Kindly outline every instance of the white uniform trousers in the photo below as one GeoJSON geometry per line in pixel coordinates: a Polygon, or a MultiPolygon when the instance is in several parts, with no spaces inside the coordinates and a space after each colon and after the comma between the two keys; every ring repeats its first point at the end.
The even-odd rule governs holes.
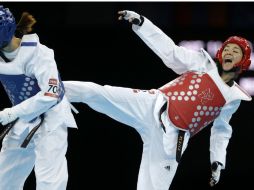
{"type": "Polygon", "coordinates": [[[66,190],[68,177],[67,167],[67,163],[65,155],[67,150],[67,127],[63,125],[56,127],[55,130],[50,131],[46,131],[46,125],[50,125],[45,119],[42,125],[38,130],[26,148],[19,148],[31,128],[38,124],[39,120],[31,124],[19,120],[14,127],[3,140],[0,156],[0,190],[22,190],[25,181],[34,167],[35,170],[36,180],[36,190],[66,190]],[[19,130],[23,128],[24,130],[19,130]]]}

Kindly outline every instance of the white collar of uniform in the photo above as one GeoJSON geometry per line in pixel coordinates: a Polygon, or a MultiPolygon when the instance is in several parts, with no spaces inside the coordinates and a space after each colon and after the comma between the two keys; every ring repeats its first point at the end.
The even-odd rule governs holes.
{"type": "Polygon", "coordinates": [[[252,99],[252,97],[247,93],[249,92],[245,91],[241,86],[239,86],[235,81],[233,85],[231,88],[233,92],[232,95],[233,96],[232,99],[239,99],[247,101],[251,101],[252,99]]]}
{"type": "Polygon", "coordinates": [[[13,75],[18,75],[23,74],[25,73],[24,68],[25,64],[31,60],[35,50],[38,45],[39,41],[37,34],[30,34],[28,35],[24,35],[21,41],[20,46],[19,52],[18,52],[16,57],[10,62],[6,63],[1,60],[0,61],[0,74],[13,75]],[[37,43],[37,45],[35,46],[29,46],[23,45],[25,46],[21,45],[27,43],[25,42],[37,43]]]}
{"type": "Polygon", "coordinates": [[[22,37],[21,43],[24,42],[39,42],[39,38],[37,34],[33,33],[35,34],[27,34],[22,37]]]}
{"type": "Polygon", "coordinates": [[[207,57],[210,62],[213,66],[214,68],[214,66],[217,67],[216,64],[213,59],[209,54],[207,51],[202,48],[201,49],[200,51],[206,56],[204,57],[207,57]]]}

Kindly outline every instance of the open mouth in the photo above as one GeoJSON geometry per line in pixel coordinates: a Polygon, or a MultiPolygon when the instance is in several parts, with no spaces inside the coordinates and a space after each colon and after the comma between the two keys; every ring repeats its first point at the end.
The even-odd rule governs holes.
{"type": "Polygon", "coordinates": [[[233,60],[228,58],[226,58],[224,62],[225,64],[229,64],[233,62],[233,60]]]}

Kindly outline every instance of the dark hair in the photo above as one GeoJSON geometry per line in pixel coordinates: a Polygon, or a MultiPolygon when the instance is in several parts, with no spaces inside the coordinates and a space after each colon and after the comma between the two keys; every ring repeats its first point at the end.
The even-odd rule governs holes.
{"type": "Polygon", "coordinates": [[[24,35],[32,31],[33,30],[33,26],[36,22],[35,18],[29,13],[27,12],[23,12],[21,16],[20,20],[17,25],[15,36],[16,34],[16,36],[21,38],[24,35]]]}

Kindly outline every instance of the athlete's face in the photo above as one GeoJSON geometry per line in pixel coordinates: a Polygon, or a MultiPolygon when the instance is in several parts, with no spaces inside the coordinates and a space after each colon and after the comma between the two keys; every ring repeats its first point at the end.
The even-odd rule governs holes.
{"type": "Polygon", "coordinates": [[[235,64],[239,63],[242,59],[243,58],[243,54],[242,50],[240,46],[234,43],[228,43],[224,48],[222,52],[222,64],[223,70],[228,71],[233,68],[235,64]]]}

